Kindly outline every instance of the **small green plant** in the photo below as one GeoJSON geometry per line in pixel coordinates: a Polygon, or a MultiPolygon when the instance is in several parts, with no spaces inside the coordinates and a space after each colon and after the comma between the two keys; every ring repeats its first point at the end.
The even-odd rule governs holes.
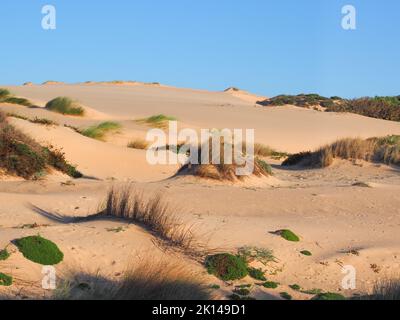
{"type": "Polygon", "coordinates": [[[85,110],[75,101],[70,98],[66,97],[58,97],[48,102],[45,107],[49,110],[55,112],[60,113],[66,115],[83,116],[85,112],[85,110]]]}
{"type": "Polygon", "coordinates": [[[0,273],[0,286],[11,286],[13,281],[13,278],[12,277],[5,274],[4,273],[0,273]]]}
{"type": "Polygon", "coordinates": [[[167,126],[167,122],[170,121],[174,121],[178,120],[174,117],[168,116],[161,114],[157,115],[156,115],[143,119],[136,120],[138,121],[136,122],[143,123],[144,123],[150,126],[158,128],[164,128],[167,126]]]}
{"type": "Polygon", "coordinates": [[[214,275],[224,281],[235,280],[242,279],[248,275],[247,265],[246,261],[239,256],[237,256],[227,253],[222,253],[207,257],[206,262],[206,267],[209,273],[214,275]]]}
{"type": "Polygon", "coordinates": [[[329,293],[320,293],[315,296],[312,300],[346,300],[346,298],[342,295],[341,294],[328,292],[329,293]]]}
{"type": "Polygon", "coordinates": [[[248,296],[250,294],[250,290],[245,288],[237,288],[233,290],[234,294],[237,294],[241,296],[248,296]]]}
{"type": "Polygon", "coordinates": [[[0,261],[2,261],[7,260],[10,256],[10,254],[7,249],[2,249],[4,250],[0,250],[0,261]]]}
{"type": "Polygon", "coordinates": [[[220,285],[214,284],[210,286],[210,289],[217,290],[221,288],[220,285]]]}
{"type": "Polygon", "coordinates": [[[288,300],[292,300],[292,297],[289,293],[285,292],[281,292],[280,295],[283,299],[288,300]]]}
{"type": "Polygon", "coordinates": [[[238,249],[238,255],[242,257],[247,263],[250,263],[254,261],[258,261],[264,265],[266,265],[271,262],[276,262],[276,259],[274,255],[272,250],[269,249],[252,246],[245,246],[238,249]]]}
{"type": "Polygon", "coordinates": [[[304,250],[300,252],[302,255],[307,256],[312,256],[312,253],[311,252],[307,250],[304,250]]]}
{"type": "Polygon", "coordinates": [[[19,250],[23,255],[27,259],[36,263],[44,265],[55,265],[61,262],[64,258],[64,254],[60,250],[55,243],[40,236],[31,236],[16,240],[15,243],[19,250]]]}
{"type": "Polygon", "coordinates": [[[121,125],[115,122],[112,122],[108,121],[106,122],[100,123],[99,125],[93,126],[86,129],[81,132],[83,135],[91,138],[99,140],[103,140],[105,135],[110,132],[115,131],[121,128],[121,125]]]}
{"type": "Polygon", "coordinates": [[[261,269],[252,268],[248,268],[248,272],[251,278],[262,281],[266,281],[267,280],[265,276],[265,272],[261,269]]]}
{"type": "Polygon", "coordinates": [[[9,90],[0,88],[0,103],[5,103],[16,104],[30,107],[34,105],[28,100],[24,98],[20,98],[13,96],[9,90]]]}
{"type": "Polygon", "coordinates": [[[271,281],[266,281],[268,282],[264,282],[262,285],[263,287],[271,289],[275,289],[278,288],[279,284],[279,283],[271,281]]]}
{"type": "Polygon", "coordinates": [[[312,295],[318,295],[322,293],[322,290],[320,289],[313,288],[315,289],[305,290],[301,290],[300,292],[305,294],[312,295]]]}
{"type": "Polygon", "coordinates": [[[300,286],[297,284],[292,284],[294,285],[289,285],[290,288],[295,291],[300,291],[301,290],[301,286],[300,286]]]}
{"type": "Polygon", "coordinates": [[[283,238],[288,241],[295,242],[299,242],[300,240],[300,239],[295,233],[290,230],[286,229],[282,229],[284,230],[279,230],[272,233],[280,236],[283,238]]]}

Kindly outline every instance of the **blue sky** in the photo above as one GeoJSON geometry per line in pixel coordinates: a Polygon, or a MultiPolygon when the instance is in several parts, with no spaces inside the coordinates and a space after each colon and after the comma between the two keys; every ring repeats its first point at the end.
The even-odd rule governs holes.
{"type": "Polygon", "coordinates": [[[176,86],[215,90],[222,90],[229,86],[235,86],[269,96],[285,93],[291,94],[316,92],[327,96],[338,95],[345,97],[384,95],[399,95],[400,55],[400,1],[396,0],[245,0],[204,0],[200,1],[178,0],[104,0],[100,1],[54,0],[41,1],[33,0],[2,0],[0,18],[0,62],[0,84],[19,84],[26,81],[41,82],[49,79],[69,82],[109,80],[120,80],[156,81],[176,86]],[[41,28],[41,8],[47,4],[53,4],[57,10],[57,30],[47,32],[41,28]],[[357,8],[357,30],[347,32],[341,28],[341,8],[348,3],[357,8]]]}

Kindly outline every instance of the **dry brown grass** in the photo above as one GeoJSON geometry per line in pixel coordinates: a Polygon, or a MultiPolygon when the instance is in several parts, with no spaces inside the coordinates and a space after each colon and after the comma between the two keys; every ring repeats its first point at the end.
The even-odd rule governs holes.
{"type": "Polygon", "coordinates": [[[354,298],[356,300],[393,300],[400,301],[400,278],[396,278],[394,279],[384,279],[376,282],[373,288],[372,293],[359,296],[354,298]]]}
{"type": "Polygon", "coordinates": [[[54,299],[79,300],[208,300],[212,299],[209,288],[205,285],[203,277],[199,274],[192,272],[189,267],[181,262],[171,262],[167,260],[148,256],[141,259],[139,263],[131,264],[124,273],[121,279],[116,280],[111,277],[104,277],[98,273],[89,273],[75,270],[70,273],[66,280],[62,281],[57,290],[54,299]]]}
{"type": "Polygon", "coordinates": [[[173,207],[163,198],[162,194],[158,193],[149,197],[145,197],[144,193],[135,189],[130,185],[116,187],[112,187],[109,192],[105,203],[105,207],[102,211],[102,215],[120,218],[141,225],[152,233],[160,244],[165,248],[175,248],[194,258],[201,258],[207,255],[206,246],[197,241],[193,231],[193,225],[186,225],[179,219],[178,214],[179,210],[173,207]]]}
{"type": "Polygon", "coordinates": [[[127,147],[130,148],[144,150],[148,148],[149,144],[146,140],[138,138],[128,143],[127,147]]]}
{"type": "Polygon", "coordinates": [[[350,160],[362,160],[372,162],[378,162],[388,164],[400,165],[400,140],[398,136],[389,136],[382,138],[373,138],[364,140],[359,138],[348,138],[339,140],[329,145],[327,145],[313,152],[305,152],[296,154],[291,156],[281,164],[285,166],[296,165],[297,164],[310,167],[318,167],[323,168],[332,164],[335,158],[350,160]]]}
{"type": "MultiPolygon", "coordinates": [[[[220,153],[219,164],[215,164],[216,161],[212,161],[212,143],[209,144],[209,150],[208,148],[210,162],[214,162],[209,164],[201,164],[202,150],[206,145],[199,146],[198,151],[198,160],[199,164],[193,164],[189,163],[181,167],[177,174],[188,174],[203,178],[221,181],[228,181],[233,182],[245,180],[246,177],[251,176],[262,177],[271,175],[272,173],[270,166],[264,161],[257,158],[254,159],[254,169],[252,173],[248,175],[237,175],[237,168],[243,168],[245,165],[236,162],[235,155],[235,148],[232,148],[232,163],[225,163],[224,150],[225,146],[222,141],[220,144],[220,153]]],[[[240,152],[239,158],[244,161],[245,157],[244,153],[240,152]]]]}

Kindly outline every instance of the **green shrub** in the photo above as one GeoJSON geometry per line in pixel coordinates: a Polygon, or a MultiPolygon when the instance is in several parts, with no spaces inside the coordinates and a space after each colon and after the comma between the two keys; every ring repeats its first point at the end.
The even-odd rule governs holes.
{"type": "Polygon", "coordinates": [[[241,257],[226,253],[222,253],[207,257],[206,262],[206,267],[209,273],[214,275],[222,280],[226,281],[233,280],[242,279],[248,275],[247,264],[241,257]]]}
{"type": "Polygon", "coordinates": [[[238,295],[243,296],[248,296],[250,294],[250,290],[245,288],[236,288],[233,292],[238,295]]]}
{"type": "Polygon", "coordinates": [[[319,106],[326,107],[330,106],[334,104],[334,100],[329,98],[324,97],[317,94],[302,94],[298,95],[281,95],[262,101],[256,102],[259,104],[265,106],[275,106],[292,105],[300,107],[308,107],[319,106]]]}
{"type": "Polygon", "coordinates": [[[0,286],[11,286],[13,281],[13,278],[12,277],[5,274],[4,273],[0,273],[0,286]]]}
{"type": "Polygon", "coordinates": [[[279,284],[279,283],[271,281],[266,281],[268,282],[264,282],[262,285],[263,287],[271,289],[275,289],[278,288],[279,284]]]}
{"type": "Polygon", "coordinates": [[[10,253],[6,250],[8,249],[2,249],[4,250],[0,250],[0,261],[2,261],[6,260],[10,257],[10,253]]]}
{"type": "Polygon", "coordinates": [[[39,264],[46,265],[55,265],[61,262],[64,258],[64,254],[60,250],[55,243],[40,236],[31,236],[16,240],[15,243],[19,250],[23,255],[27,259],[39,264]]]}
{"type": "Polygon", "coordinates": [[[58,97],[48,102],[45,107],[49,110],[52,111],[66,115],[68,115],[83,116],[85,112],[84,110],[78,103],[67,97],[58,97]]]}
{"type": "Polygon", "coordinates": [[[272,250],[264,248],[262,248],[254,246],[245,246],[238,249],[238,255],[240,256],[248,263],[255,261],[261,262],[262,264],[266,265],[271,262],[275,262],[276,260],[272,250]]]}
{"type": "Polygon", "coordinates": [[[290,288],[295,291],[300,291],[301,290],[301,286],[300,286],[297,284],[292,284],[294,285],[289,285],[290,288]]]}
{"type": "Polygon", "coordinates": [[[0,102],[10,103],[11,104],[24,105],[22,106],[32,107],[33,105],[30,101],[24,98],[13,97],[9,97],[0,102]]]}
{"type": "Polygon", "coordinates": [[[1,88],[0,89],[0,101],[4,101],[2,100],[8,98],[11,94],[9,90],[1,88]]]}
{"type": "Polygon", "coordinates": [[[341,294],[328,292],[329,293],[320,293],[315,296],[312,300],[346,300],[346,298],[342,295],[341,294]]]}
{"type": "Polygon", "coordinates": [[[102,140],[106,134],[112,131],[115,131],[121,128],[121,125],[115,122],[113,122],[107,121],[109,122],[104,122],[99,124],[95,126],[90,127],[81,132],[83,135],[94,139],[102,140]]]}
{"type": "Polygon", "coordinates": [[[138,121],[136,122],[143,123],[144,123],[150,126],[158,128],[164,128],[167,126],[167,122],[170,121],[174,121],[178,120],[174,117],[168,116],[161,114],[157,115],[156,115],[143,119],[136,120],[138,121]]]}
{"type": "Polygon", "coordinates": [[[288,300],[292,300],[292,297],[289,293],[285,292],[281,292],[280,295],[283,299],[288,300]]]}
{"type": "Polygon", "coordinates": [[[261,269],[252,268],[248,268],[248,272],[251,278],[262,281],[266,281],[265,272],[261,269]]]}
{"type": "Polygon", "coordinates": [[[312,256],[312,253],[311,252],[307,250],[304,250],[300,252],[302,254],[306,256],[312,256]]]}

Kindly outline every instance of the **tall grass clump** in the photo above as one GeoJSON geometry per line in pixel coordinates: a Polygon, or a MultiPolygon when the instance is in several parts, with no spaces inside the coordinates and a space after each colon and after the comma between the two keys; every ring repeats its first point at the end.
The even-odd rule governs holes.
{"type": "Polygon", "coordinates": [[[199,164],[193,164],[190,162],[181,167],[177,174],[188,174],[203,178],[221,181],[229,181],[233,182],[238,181],[242,181],[249,176],[254,176],[258,177],[269,176],[272,174],[272,168],[264,161],[257,158],[253,158],[254,164],[253,172],[251,172],[247,175],[237,175],[237,169],[244,168],[245,164],[241,164],[246,160],[251,161],[251,158],[247,157],[241,150],[237,150],[237,146],[232,146],[231,162],[226,161],[226,156],[230,156],[224,151],[227,145],[222,141],[219,145],[220,150],[220,155],[219,159],[213,158],[213,149],[211,139],[209,144],[204,144],[199,146],[197,151],[199,164]],[[209,164],[202,164],[202,152],[209,153],[209,164]],[[238,162],[236,158],[240,159],[238,162]]]}
{"type": "Polygon", "coordinates": [[[59,286],[56,291],[54,299],[77,300],[187,300],[208,300],[212,299],[211,293],[202,276],[195,273],[183,263],[179,262],[171,262],[167,260],[148,256],[143,258],[137,263],[132,263],[124,273],[121,279],[116,279],[96,273],[84,272],[76,270],[72,271],[64,280],[59,282],[59,286]]]}
{"type": "Polygon", "coordinates": [[[168,124],[169,121],[175,121],[177,120],[175,117],[163,115],[164,114],[158,114],[160,115],[156,115],[146,118],[137,120],[138,123],[142,123],[152,127],[159,128],[166,128],[168,124]]]}
{"type": "Polygon", "coordinates": [[[333,160],[336,158],[350,160],[362,160],[372,162],[384,163],[390,165],[400,165],[400,136],[387,136],[389,137],[377,138],[372,138],[364,140],[359,138],[351,138],[341,139],[329,145],[327,145],[313,152],[303,152],[289,156],[282,164],[283,166],[300,165],[310,167],[324,168],[332,164],[333,160]]]}
{"type": "Polygon", "coordinates": [[[199,257],[205,254],[203,245],[197,242],[193,231],[193,227],[185,225],[177,216],[177,209],[173,208],[163,197],[160,193],[146,197],[143,193],[136,190],[130,185],[124,186],[112,187],[108,193],[102,214],[104,216],[119,218],[141,225],[153,234],[160,244],[164,246],[179,249],[190,255],[199,257]]]}
{"type": "Polygon", "coordinates": [[[24,98],[15,97],[9,90],[0,88],[0,103],[5,103],[21,105],[29,107],[33,106],[33,104],[28,100],[24,98]]]}
{"type": "Polygon", "coordinates": [[[48,102],[45,107],[49,110],[55,112],[60,113],[66,115],[83,116],[85,112],[83,108],[75,101],[70,98],[66,97],[58,97],[48,102]]]}
{"type": "Polygon", "coordinates": [[[64,155],[61,151],[57,150],[52,147],[43,147],[35,141],[8,123],[5,115],[0,112],[0,167],[4,169],[8,174],[16,175],[26,179],[36,179],[44,175],[48,167],[52,167],[73,177],[81,177],[81,175],[74,166],[70,165],[66,160],[64,155]]]}
{"type": "Polygon", "coordinates": [[[121,128],[121,125],[115,122],[113,122],[107,121],[94,126],[92,126],[86,129],[81,132],[84,136],[99,140],[103,140],[106,134],[117,130],[121,128]]]}
{"type": "Polygon", "coordinates": [[[400,299],[400,279],[386,279],[378,281],[375,285],[374,285],[372,293],[361,296],[359,299],[364,300],[394,300],[399,301],[400,299]]]}

